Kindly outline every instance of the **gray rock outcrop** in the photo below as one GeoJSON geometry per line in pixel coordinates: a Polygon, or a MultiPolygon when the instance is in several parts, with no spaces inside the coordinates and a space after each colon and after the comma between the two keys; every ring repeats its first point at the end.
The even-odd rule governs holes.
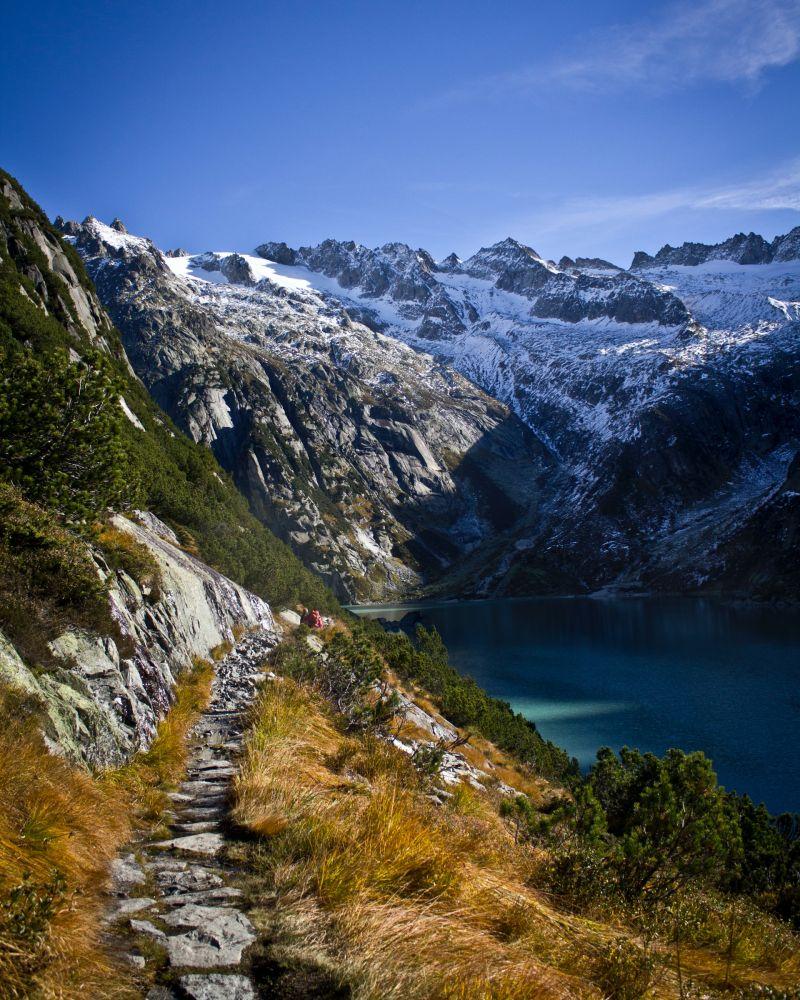
{"type": "Polygon", "coordinates": [[[98,573],[108,581],[111,611],[119,630],[116,636],[100,636],[78,629],[68,629],[49,644],[59,666],[48,672],[34,674],[0,634],[0,679],[14,687],[25,691],[44,705],[47,719],[45,734],[52,749],[96,766],[116,765],[150,744],[158,722],[169,708],[176,679],[197,658],[207,657],[211,649],[232,640],[234,626],[271,627],[273,620],[269,605],[178,547],[173,532],[150,513],[139,524],[117,515],[113,524],[146,547],[158,564],[162,580],[159,599],[154,602],[124,570],[110,570],[97,553],[98,573]]]}

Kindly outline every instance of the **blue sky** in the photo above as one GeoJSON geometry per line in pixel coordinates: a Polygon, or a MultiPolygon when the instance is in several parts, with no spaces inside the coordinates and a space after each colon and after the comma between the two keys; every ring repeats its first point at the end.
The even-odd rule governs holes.
{"type": "Polygon", "coordinates": [[[751,228],[770,238],[800,223],[800,0],[697,0],[660,3],[583,0],[506,0],[499,3],[372,0],[192,2],[11,2],[5,9],[0,120],[3,166],[17,176],[51,215],[122,217],[131,231],[149,235],[163,246],[245,250],[268,238],[306,245],[330,236],[376,245],[392,240],[463,255],[512,234],[547,256],[600,255],[627,264],[633,251],[689,239],[711,241],[751,228]]]}

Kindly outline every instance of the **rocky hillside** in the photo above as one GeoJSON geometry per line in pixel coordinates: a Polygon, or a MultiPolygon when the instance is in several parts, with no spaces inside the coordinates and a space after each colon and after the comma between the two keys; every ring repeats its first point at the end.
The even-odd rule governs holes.
{"type": "MultiPolygon", "coordinates": [[[[666,247],[653,258],[638,253],[629,272],[600,259],[564,258],[557,265],[510,238],[461,261],[454,254],[437,263],[427,254],[395,243],[375,250],[333,241],[295,251],[276,243],[257,248],[280,280],[303,280],[347,307],[377,329],[443,359],[513,409],[549,450],[555,466],[536,511],[519,531],[516,546],[490,564],[464,566],[464,576],[484,576],[484,590],[594,589],[605,586],[656,586],[680,590],[717,587],[765,596],[765,584],[746,568],[762,557],[750,526],[787,488],[787,474],[798,447],[798,346],[800,286],[800,233],[796,230],[769,243],[759,237],[739,235],[717,246],[666,247]]],[[[796,573],[787,572],[769,592],[798,595],[800,588],[796,573]]],[[[774,534],[775,558],[790,561],[774,534]]]]}
{"type": "MultiPolygon", "coordinates": [[[[771,242],[739,235],[715,247],[665,248],[652,258],[638,254],[629,272],[601,259],[563,258],[557,265],[512,238],[461,260],[454,254],[437,263],[427,252],[392,243],[375,250],[332,240],[295,250],[282,243],[264,243],[252,254],[169,252],[90,219],[60,226],[83,257],[124,338],[132,363],[155,397],[194,438],[209,444],[249,498],[253,510],[344,595],[366,598],[426,587],[449,593],[583,592],[605,587],[730,590],[762,598],[768,592],[748,569],[759,548],[749,525],[784,486],[800,437],[798,342],[800,275],[796,230],[771,242]]],[[[790,569],[768,596],[800,593],[797,577],[790,569]]]]}
{"type": "Polygon", "coordinates": [[[114,517],[114,528],[149,553],[157,568],[157,593],[125,569],[113,567],[100,547],[90,547],[87,551],[107,592],[112,629],[92,631],[71,622],[48,642],[51,661],[43,672],[39,663],[26,661],[0,630],[0,682],[5,686],[24,692],[45,708],[45,736],[54,750],[97,767],[116,765],[150,745],[158,723],[170,706],[177,677],[214,649],[223,646],[234,638],[234,628],[272,628],[272,615],[268,604],[182,550],[173,531],[152,515],[139,511],[136,520],[114,517]]]}
{"type": "Polygon", "coordinates": [[[52,744],[91,763],[117,763],[148,744],[171,701],[176,677],[200,657],[231,638],[233,626],[269,625],[271,618],[266,599],[292,603],[301,600],[335,609],[336,600],[248,510],[245,502],[208,451],[179,433],[134,376],[118,335],[78,257],[13,178],[0,173],[0,660],[0,679],[45,705],[52,744]]]}
{"type": "Polygon", "coordinates": [[[209,446],[248,498],[253,511],[343,598],[379,599],[404,592],[442,576],[454,562],[510,530],[539,500],[543,478],[554,466],[547,448],[508,410],[446,365],[358,322],[342,306],[299,280],[281,280],[257,257],[238,255],[166,256],[148,240],[128,235],[119,221],[112,228],[92,219],[62,227],[83,258],[103,301],[121,332],[130,361],[157,401],[194,440],[209,446]]]}
{"type": "Polygon", "coordinates": [[[182,545],[259,594],[277,601],[304,601],[330,607],[336,604],[330,593],[250,512],[229,478],[207,450],[180,433],[135,377],[116,330],[101,304],[80,259],[15,180],[0,171],[0,478],[21,488],[27,498],[60,516],[84,521],[108,506],[118,510],[144,506],[174,528],[182,545]]]}

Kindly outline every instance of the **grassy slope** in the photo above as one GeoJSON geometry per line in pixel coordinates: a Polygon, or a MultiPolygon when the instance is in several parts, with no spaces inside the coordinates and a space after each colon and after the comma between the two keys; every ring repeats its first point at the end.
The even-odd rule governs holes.
{"type": "MultiPolygon", "coordinates": [[[[637,923],[634,908],[599,912],[577,909],[548,890],[548,847],[518,839],[513,822],[502,819],[501,797],[488,786],[484,793],[462,786],[441,806],[430,801],[431,779],[414,768],[406,755],[369,730],[353,731],[310,684],[284,679],[267,686],[254,709],[236,789],[235,819],[254,838],[249,850],[252,915],[262,934],[260,969],[285,995],[410,1000],[517,1000],[553,997],[677,997],[678,991],[674,951],[668,932],[653,936],[647,924],[637,923]]],[[[797,941],[785,926],[763,914],[754,916],[731,956],[730,990],[726,988],[726,926],[711,895],[691,940],[683,944],[682,977],[698,984],[704,996],[743,995],[750,982],[769,984],[778,991],[798,986],[797,941]]],[[[483,742],[483,755],[493,757],[497,749],[483,742]]]]}
{"type": "Polygon", "coordinates": [[[203,660],[179,682],[174,706],[161,723],[154,744],[124,767],[94,778],[48,752],[40,736],[37,707],[8,692],[0,692],[0,846],[0,995],[9,1000],[76,1000],[101,996],[110,1000],[131,1000],[142,995],[128,967],[121,964],[105,950],[101,914],[107,902],[105,891],[109,865],[136,825],[156,829],[170,801],[165,791],[179,783],[185,766],[187,733],[209,699],[213,669],[203,660]]]}

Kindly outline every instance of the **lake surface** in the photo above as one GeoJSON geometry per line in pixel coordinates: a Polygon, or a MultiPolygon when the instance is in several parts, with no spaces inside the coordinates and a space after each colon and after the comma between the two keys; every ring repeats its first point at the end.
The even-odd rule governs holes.
{"type": "Polygon", "coordinates": [[[426,624],[436,626],[448,646],[454,666],[536,723],[543,735],[567,749],[586,768],[600,746],[618,748],[625,745],[661,754],[670,747],[705,751],[712,759],[722,784],[764,802],[773,811],[800,811],[800,610],[732,606],[714,601],[646,598],[603,600],[581,598],[483,601],[352,609],[363,615],[398,619],[413,608],[420,608],[426,624]]]}

